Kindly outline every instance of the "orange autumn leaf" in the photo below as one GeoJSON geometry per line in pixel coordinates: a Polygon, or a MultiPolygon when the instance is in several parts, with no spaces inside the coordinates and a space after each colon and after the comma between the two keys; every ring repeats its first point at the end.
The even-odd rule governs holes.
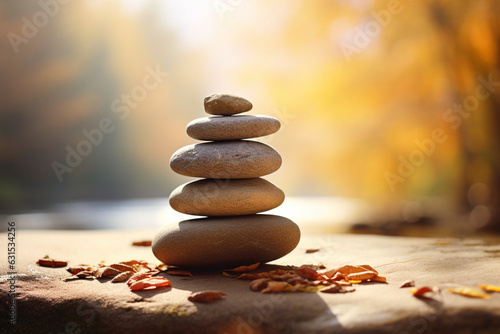
{"type": "Polygon", "coordinates": [[[489,295],[479,290],[471,288],[465,287],[460,287],[456,288],[451,288],[447,290],[449,292],[471,298],[475,298],[488,299],[491,297],[489,295]]]}
{"type": "Polygon", "coordinates": [[[425,286],[418,289],[414,288],[410,290],[410,292],[413,296],[418,297],[422,296],[427,293],[432,292],[434,292],[435,291],[431,288],[427,286],[425,286]]]}
{"type": "Polygon", "coordinates": [[[150,246],[152,245],[152,241],[150,240],[146,240],[142,241],[136,241],[131,244],[134,246],[150,246]]]}
{"type": "Polygon", "coordinates": [[[364,268],[368,271],[370,271],[375,272],[378,276],[378,271],[374,269],[374,268],[369,265],[363,264],[365,265],[358,265],[363,268],[364,268]]]}
{"type": "Polygon", "coordinates": [[[412,280],[408,280],[404,282],[400,285],[400,288],[413,287],[415,287],[415,282],[412,280]]]}
{"type": "Polygon", "coordinates": [[[264,294],[270,293],[277,292],[282,292],[288,288],[292,288],[294,287],[286,282],[274,281],[270,281],[269,283],[268,281],[267,287],[260,291],[264,294]]]}
{"type": "Polygon", "coordinates": [[[226,271],[237,272],[246,272],[251,271],[257,268],[260,264],[260,262],[258,262],[248,266],[241,266],[231,269],[226,269],[226,271]]]}
{"type": "Polygon", "coordinates": [[[358,272],[347,275],[347,279],[351,281],[352,280],[358,280],[362,281],[370,279],[377,275],[375,272],[369,271],[365,271],[361,272],[358,272]]]}
{"type": "Polygon", "coordinates": [[[47,255],[41,259],[39,259],[36,263],[41,266],[45,267],[49,267],[56,268],[63,267],[67,266],[68,262],[59,260],[54,260],[47,255]]]}
{"type": "Polygon", "coordinates": [[[143,279],[136,282],[130,285],[130,288],[132,291],[147,290],[160,288],[169,287],[171,286],[171,282],[167,279],[162,277],[149,277],[144,279],[143,279]]]}
{"type": "Polygon", "coordinates": [[[222,292],[218,291],[214,291],[208,290],[209,291],[204,291],[193,293],[188,297],[188,300],[193,302],[204,303],[208,303],[213,302],[220,299],[224,296],[226,296],[226,294],[222,292]]]}
{"type": "Polygon", "coordinates": [[[151,274],[143,272],[139,272],[131,276],[129,280],[128,279],[127,284],[130,288],[130,286],[138,281],[148,278],[152,277],[151,274]]]}
{"type": "Polygon", "coordinates": [[[480,288],[485,291],[490,292],[500,292],[500,286],[486,285],[479,285],[480,288]]]}
{"type": "Polygon", "coordinates": [[[343,291],[343,287],[339,284],[338,283],[336,284],[331,285],[320,289],[319,292],[326,293],[338,293],[343,291]]]}
{"type": "Polygon", "coordinates": [[[320,274],[316,271],[306,266],[302,266],[300,267],[293,267],[294,272],[301,277],[305,279],[313,281],[320,280],[324,280],[325,278],[324,276],[320,274]]]}
{"type": "Polygon", "coordinates": [[[237,279],[242,280],[255,280],[260,278],[262,277],[257,274],[253,274],[245,273],[236,277],[237,279]]]}
{"type": "Polygon", "coordinates": [[[135,260],[132,260],[128,261],[123,261],[119,263],[124,264],[130,266],[138,265],[142,263],[143,262],[135,260]]]}
{"type": "Polygon", "coordinates": [[[337,272],[332,278],[331,276],[331,280],[336,281],[338,281],[346,279],[346,276],[344,274],[337,272]]]}
{"type": "Polygon", "coordinates": [[[81,265],[74,267],[69,267],[65,269],[70,273],[70,274],[75,275],[79,273],[79,272],[88,271],[92,271],[95,269],[91,266],[87,265],[81,265]]]}
{"type": "Polygon", "coordinates": [[[126,271],[128,272],[123,272],[114,277],[111,281],[111,283],[115,283],[124,281],[130,278],[134,273],[131,271],[126,271]]]}
{"type": "Polygon", "coordinates": [[[383,276],[381,276],[377,275],[373,277],[369,280],[371,281],[385,283],[387,283],[387,278],[383,276]]]}
{"type": "Polygon", "coordinates": [[[136,270],[131,266],[122,263],[118,263],[116,264],[112,264],[108,266],[112,268],[113,268],[122,272],[125,272],[130,271],[135,272],[136,270]]]}
{"type": "Polygon", "coordinates": [[[107,277],[114,277],[122,273],[122,271],[109,267],[100,267],[93,272],[96,278],[107,277]]]}
{"type": "Polygon", "coordinates": [[[364,272],[369,271],[376,273],[376,272],[358,265],[345,265],[338,268],[337,271],[338,272],[346,276],[350,275],[351,274],[364,272]]]}

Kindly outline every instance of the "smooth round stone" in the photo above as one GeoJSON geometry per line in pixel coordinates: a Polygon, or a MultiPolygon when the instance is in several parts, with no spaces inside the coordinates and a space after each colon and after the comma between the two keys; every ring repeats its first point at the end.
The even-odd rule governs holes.
{"type": "Polygon", "coordinates": [[[281,125],[278,119],[269,116],[255,115],[237,115],[235,116],[214,116],[195,119],[188,124],[186,130],[188,135],[194,139],[215,141],[218,140],[232,140],[254,138],[269,135],[278,131],[281,125]]]}
{"type": "Polygon", "coordinates": [[[285,196],[283,191],[270,182],[260,178],[255,178],[251,179],[236,179],[232,180],[210,179],[204,179],[191,182],[180,186],[171,193],[169,201],[172,208],[179,212],[193,215],[210,216],[245,215],[253,214],[273,209],[277,207],[283,203],[285,196]]]}
{"type": "Polygon", "coordinates": [[[165,264],[190,267],[218,267],[231,268],[235,266],[247,265],[259,262],[263,263],[280,258],[292,251],[298,244],[300,237],[300,231],[297,225],[289,219],[280,216],[270,215],[246,215],[248,216],[215,217],[187,220],[176,223],[169,224],[163,227],[156,236],[152,244],[152,250],[155,256],[165,264]]]}
{"type": "Polygon", "coordinates": [[[214,95],[207,96],[204,100],[204,106],[205,110],[208,114],[217,115],[232,115],[248,111],[252,109],[252,104],[247,100],[241,97],[229,94],[212,94],[214,95]]]}
{"type": "Polygon", "coordinates": [[[260,177],[274,172],[280,168],[282,162],[281,157],[278,152],[268,145],[253,141],[240,140],[236,141],[228,141],[201,143],[185,146],[174,153],[170,161],[170,166],[176,173],[187,176],[206,178],[229,179],[252,178],[260,177]]]}

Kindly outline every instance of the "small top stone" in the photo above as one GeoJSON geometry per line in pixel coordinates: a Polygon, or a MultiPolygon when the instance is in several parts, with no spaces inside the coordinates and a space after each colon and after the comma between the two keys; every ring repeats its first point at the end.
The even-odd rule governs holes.
{"type": "Polygon", "coordinates": [[[234,95],[226,94],[212,94],[214,95],[207,96],[204,100],[204,106],[205,110],[208,114],[217,115],[232,115],[237,114],[251,110],[253,106],[249,101],[243,98],[234,95]]]}

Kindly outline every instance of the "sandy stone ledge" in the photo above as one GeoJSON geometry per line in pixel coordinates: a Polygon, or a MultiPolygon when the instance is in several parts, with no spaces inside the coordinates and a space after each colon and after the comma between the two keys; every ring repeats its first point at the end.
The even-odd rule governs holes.
{"type": "MultiPolygon", "coordinates": [[[[68,260],[70,265],[96,264],[103,260],[108,264],[134,259],[157,263],[149,247],[133,247],[132,241],[152,239],[156,230],[122,231],[21,231],[17,233],[16,291],[19,295],[17,299],[17,325],[10,325],[7,314],[8,290],[6,253],[0,264],[0,332],[17,333],[144,333],[148,332],[179,333],[438,333],[500,333],[500,293],[492,294],[489,300],[467,298],[445,292],[446,288],[461,286],[475,287],[479,284],[500,285],[500,239],[490,241],[372,236],[344,235],[303,236],[301,243],[292,253],[270,265],[259,268],[266,271],[278,265],[323,264],[332,269],[344,264],[369,264],[374,266],[403,261],[412,261],[377,267],[380,273],[388,278],[388,284],[376,283],[357,285],[357,292],[345,294],[294,293],[265,295],[248,290],[248,281],[240,281],[226,277],[216,272],[193,272],[193,277],[166,276],[172,281],[173,288],[154,291],[131,292],[124,283],[111,284],[109,280],[79,281],[65,282],[61,280],[69,275],[63,268],[57,269],[39,267],[35,261],[47,254],[54,258],[68,260]],[[418,286],[438,286],[443,288],[442,297],[436,301],[418,299],[410,295],[409,289],[400,289],[399,285],[407,279],[414,279],[418,286]],[[195,304],[186,300],[189,293],[208,289],[224,291],[226,298],[212,304],[195,304]],[[320,252],[305,254],[307,248],[320,248],[320,252]]],[[[0,239],[4,245],[7,235],[2,232],[0,239]]]]}

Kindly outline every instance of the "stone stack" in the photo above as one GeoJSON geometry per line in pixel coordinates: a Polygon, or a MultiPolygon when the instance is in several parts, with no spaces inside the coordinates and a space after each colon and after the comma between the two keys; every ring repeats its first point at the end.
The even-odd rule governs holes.
{"type": "Polygon", "coordinates": [[[252,104],[244,98],[226,94],[214,94],[204,99],[205,111],[213,116],[196,119],[187,125],[187,134],[192,138],[208,142],[191,145],[182,148],[173,154],[170,163],[171,168],[178,174],[202,179],[187,183],[174,190],[170,197],[170,203],[173,209],[183,213],[208,217],[188,220],[168,225],[161,229],[153,242],[153,252],[158,259],[167,264],[191,267],[226,267],[252,264],[258,262],[264,263],[284,256],[295,248],[300,238],[300,231],[297,225],[287,218],[275,215],[257,214],[280,206],[284,200],[284,193],[273,184],[259,177],[275,172],[281,166],[282,160],[278,152],[268,145],[248,139],[269,135],[279,130],[280,122],[273,117],[257,115],[236,115],[252,109],[252,104]]]}

